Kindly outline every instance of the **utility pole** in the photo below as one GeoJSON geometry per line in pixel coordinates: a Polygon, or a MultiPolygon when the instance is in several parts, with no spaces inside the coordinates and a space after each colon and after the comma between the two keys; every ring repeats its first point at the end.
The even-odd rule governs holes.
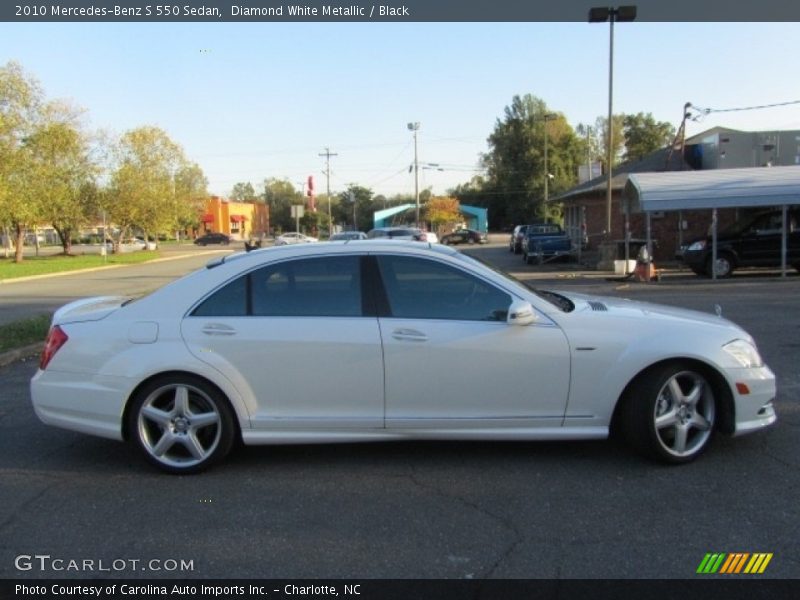
{"type": "Polygon", "coordinates": [[[547,113],[543,115],[544,127],[544,194],[543,213],[544,219],[546,222],[547,211],[547,207],[549,199],[549,180],[550,176],[548,168],[548,136],[547,121],[558,119],[558,115],[551,113],[547,113]]]}
{"type": "Polygon", "coordinates": [[[332,214],[331,207],[330,184],[330,158],[339,154],[331,153],[329,148],[325,146],[325,152],[318,155],[326,157],[326,166],[325,170],[326,180],[326,190],[328,202],[329,230],[329,239],[333,232],[332,214]]]}
{"type": "Polygon", "coordinates": [[[420,228],[420,208],[419,191],[418,170],[419,172],[418,163],[418,157],[417,134],[420,127],[420,122],[409,122],[407,125],[408,130],[413,131],[414,145],[414,163],[415,185],[416,220],[415,227],[420,228]]]}

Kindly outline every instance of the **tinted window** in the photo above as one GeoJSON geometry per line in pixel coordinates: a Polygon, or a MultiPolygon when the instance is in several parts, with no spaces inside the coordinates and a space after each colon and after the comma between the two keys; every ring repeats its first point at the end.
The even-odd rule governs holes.
{"type": "Polygon", "coordinates": [[[285,262],[260,269],[251,274],[252,315],[259,316],[361,316],[361,295],[359,257],[325,257],[285,262]]]}
{"type": "Polygon", "coordinates": [[[459,270],[434,261],[410,257],[394,256],[378,256],[381,275],[385,285],[392,316],[399,318],[413,318],[484,321],[505,321],[512,299],[510,295],[481,280],[459,270]]]}
{"type": "Polygon", "coordinates": [[[199,316],[362,316],[359,257],[324,257],[285,262],[259,269],[236,279],[213,294],[195,309],[192,315],[199,316]]]}
{"type": "Polygon", "coordinates": [[[192,314],[196,316],[217,316],[222,317],[243,316],[247,316],[247,276],[239,278],[228,284],[213,294],[199,305],[192,314]]]}

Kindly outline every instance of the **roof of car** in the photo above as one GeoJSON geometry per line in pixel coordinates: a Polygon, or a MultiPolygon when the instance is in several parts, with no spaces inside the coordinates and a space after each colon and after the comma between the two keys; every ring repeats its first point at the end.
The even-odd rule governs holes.
{"type": "Polygon", "coordinates": [[[388,252],[398,253],[435,254],[451,256],[458,254],[458,251],[443,245],[423,242],[400,240],[376,239],[350,240],[311,244],[287,245],[256,249],[249,252],[238,252],[213,259],[206,264],[207,268],[213,268],[222,264],[249,258],[256,262],[256,258],[272,260],[273,259],[342,254],[357,252],[362,254],[388,252]]]}

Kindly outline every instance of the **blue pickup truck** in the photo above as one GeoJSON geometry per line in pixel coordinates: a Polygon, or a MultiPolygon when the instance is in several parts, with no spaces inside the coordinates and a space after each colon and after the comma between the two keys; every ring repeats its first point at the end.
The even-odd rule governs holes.
{"type": "Polygon", "coordinates": [[[522,245],[523,260],[528,264],[536,263],[541,264],[546,261],[559,257],[572,255],[572,245],[570,237],[565,233],[559,225],[550,223],[528,224],[527,231],[527,238],[522,245]]]}

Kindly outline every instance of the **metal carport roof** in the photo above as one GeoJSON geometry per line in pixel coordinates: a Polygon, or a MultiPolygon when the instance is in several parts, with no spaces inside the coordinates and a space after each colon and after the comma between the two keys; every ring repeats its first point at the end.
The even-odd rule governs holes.
{"type": "Polygon", "coordinates": [[[719,169],[702,171],[686,171],[631,174],[624,190],[631,211],[640,212],[722,208],[733,207],[765,207],[800,204],[800,166],[719,169]]]}
{"type": "MultiPolygon", "coordinates": [[[[782,275],[786,277],[787,259],[787,231],[786,216],[787,206],[800,204],[800,166],[719,169],[703,171],[687,171],[631,174],[624,188],[628,211],[644,211],[648,218],[648,248],[650,243],[649,213],[655,211],[670,211],[712,209],[712,265],[717,263],[717,208],[765,207],[783,206],[782,257],[782,275]]],[[[716,280],[716,270],[711,274],[716,280]]]]}

